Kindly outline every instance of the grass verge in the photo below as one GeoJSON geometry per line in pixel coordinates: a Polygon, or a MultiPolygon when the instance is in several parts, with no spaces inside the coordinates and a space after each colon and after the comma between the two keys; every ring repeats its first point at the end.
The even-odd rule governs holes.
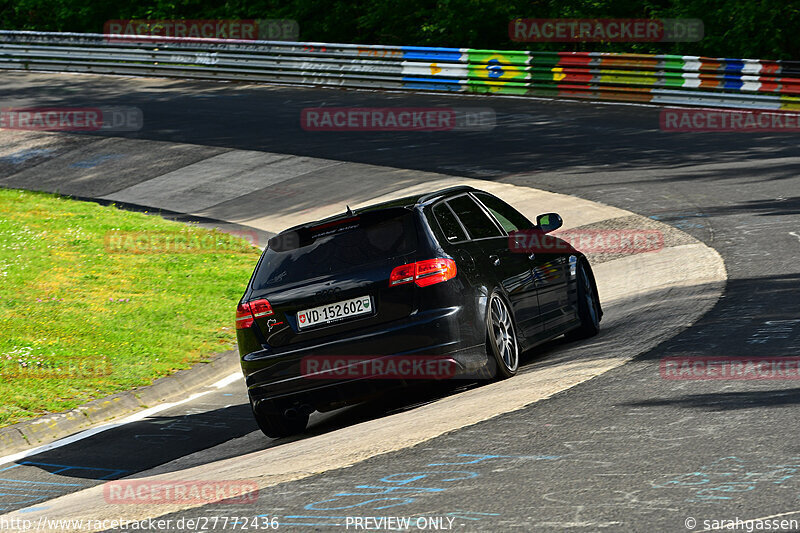
{"type": "Polygon", "coordinates": [[[233,318],[235,306],[259,257],[259,250],[240,238],[143,214],[43,193],[0,189],[0,427],[51,412],[63,411],[108,394],[151,383],[155,379],[204,360],[214,353],[230,349],[235,341],[233,318]]]}

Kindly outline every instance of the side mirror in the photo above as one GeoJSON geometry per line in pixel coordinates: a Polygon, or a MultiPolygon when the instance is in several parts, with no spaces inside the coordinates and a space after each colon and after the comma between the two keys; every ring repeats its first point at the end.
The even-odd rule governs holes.
{"type": "Polygon", "coordinates": [[[559,215],[555,213],[546,213],[538,216],[536,220],[538,226],[544,233],[548,233],[553,231],[559,228],[563,225],[563,221],[559,215]]]}

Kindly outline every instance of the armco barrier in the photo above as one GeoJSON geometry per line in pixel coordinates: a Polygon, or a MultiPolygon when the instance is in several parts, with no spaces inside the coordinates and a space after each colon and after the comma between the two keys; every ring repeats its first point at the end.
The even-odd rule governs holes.
{"type": "Polygon", "coordinates": [[[139,36],[62,33],[0,31],[0,68],[33,71],[79,72],[268,82],[300,85],[428,91],[444,91],[658,103],[662,104],[793,110],[800,109],[800,62],[745,59],[716,59],[693,56],[630,54],[591,52],[532,52],[401,46],[384,46],[268,41],[220,40],[139,36]]]}

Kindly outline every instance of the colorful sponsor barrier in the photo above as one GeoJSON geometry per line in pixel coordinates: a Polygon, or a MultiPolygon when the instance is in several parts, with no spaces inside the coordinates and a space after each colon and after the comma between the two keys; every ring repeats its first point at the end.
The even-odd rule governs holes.
{"type": "Polygon", "coordinates": [[[591,52],[539,52],[405,46],[382,46],[231,39],[204,39],[146,35],[115,35],[112,43],[107,35],[8,31],[0,31],[0,69],[81,72],[252,81],[319,86],[461,92],[721,107],[800,110],[800,62],[690,56],[591,52]]]}

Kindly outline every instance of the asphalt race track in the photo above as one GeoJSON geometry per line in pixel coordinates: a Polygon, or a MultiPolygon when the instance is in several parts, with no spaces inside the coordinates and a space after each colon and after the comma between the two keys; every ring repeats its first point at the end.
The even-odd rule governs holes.
{"type": "MultiPolygon", "coordinates": [[[[350,466],[261,489],[256,503],[206,505],[165,516],[175,521],[192,517],[277,517],[282,531],[354,529],[347,517],[409,517],[431,530],[428,518],[459,531],[680,531],[708,529],[702,521],[765,518],[800,519],[800,461],[795,408],[800,399],[796,381],[678,381],[661,379],[658,362],[664,357],[797,356],[800,345],[800,150],[796,133],[668,133],[659,130],[659,108],[642,106],[342,91],[107,77],[6,73],[0,82],[0,103],[15,106],[136,106],[143,110],[145,128],[124,137],[290,154],[456,175],[568,194],[624,209],[678,228],[720,252],[729,276],[723,296],[701,320],[628,363],[529,406],[442,435],[418,445],[369,458],[350,466]],[[376,133],[305,132],[299,125],[301,109],[326,105],[370,107],[492,107],[498,124],[492,132],[376,133]]],[[[32,510],[47,511],[47,500],[128,475],[173,471],[248,454],[276,445],[290,450],[309,436],[271,442],[255,430],[240,383],[232,383],[205,397],[147,419],[1,467],[2,489],[46,495],[32,510]]],[[[443,396],[455,401],[475,388],[466,384],[461,390],[409,391],[409,396],[316,416],[309,435],[325,434],[394,412],[410,412],[443,396]]],[[[617,342],[631,344],[659,320],[680,320],[683,302],[678,297],[662,317],[645,313],[626,328],[617,342]]],[[[591,349],[554,342],[542,351],[552,357],[591,349]]]]}

